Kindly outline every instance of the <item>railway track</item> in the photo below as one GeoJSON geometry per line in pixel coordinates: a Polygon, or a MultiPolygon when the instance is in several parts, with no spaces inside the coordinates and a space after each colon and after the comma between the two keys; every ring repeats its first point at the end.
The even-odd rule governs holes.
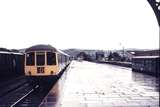
{"type": "Polygon", "coordinates": [[[51,85],[47,85],[44,87],[45,86],[41,87],[42,86],[37,85],[33,88],[29,83],[27,83],[22,86],[8,93],[4,96],[3,95],[0,99],[0,107],[38,107],[41,102],[45,96],[49,91],[52,88],[53,84],[51,85]]]}
{"type": "Polygon", "coordinates": [[[27,83],[27,82],[24,76],[23,76],[13,79],[10,80],[5,82],[1,82],[0,85],[0,97],[2,97],[14,90],[23,85],[27,83]]]}
{"type": "Polygon", "coordinates": [[[9,89],[11,90],[3,96],[0,97],[0,107],[38,107],[41,102],[46,95],[55,83],[57,81],[55,81],[51,84],[43,86],[35,85],[35,87],[31,86],[28,82],[25,82],[22,86],[22,84],[17,87],[13,89],[9,89]]]}
{"type": "Polygon", "coordinates": [[[38,88],[39,88],[39,85],[36,85],[35,88],[32,89],[27,93],[16,101],[11,105],[9,106],[12,107],[16,107],[17,106],[26,98],[38,88]]]}
{"type": "Polygon", "coordinates": [[[26,83],[24,84],[19,87],[12,89],[13,90],[9,92],[3,96],[1,96],[0,101],[0,107],[7,107],[11,106],[13,102],[14,102],[28,92],[28,90],[31,90],[32,89],[28,83],[26,83]]]}

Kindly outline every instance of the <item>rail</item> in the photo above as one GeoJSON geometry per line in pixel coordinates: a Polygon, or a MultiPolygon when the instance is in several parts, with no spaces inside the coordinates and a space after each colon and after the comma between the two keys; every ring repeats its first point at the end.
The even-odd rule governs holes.
{"type": "Polygon", "coordinates": [[[9,107],[14,107],[21,102],[29,95],[33,92],[35,92],[33,91],[39,87],[39,85],[36,85],[35,88],[32,89],[27,93],[15,102],[9,107]]]}

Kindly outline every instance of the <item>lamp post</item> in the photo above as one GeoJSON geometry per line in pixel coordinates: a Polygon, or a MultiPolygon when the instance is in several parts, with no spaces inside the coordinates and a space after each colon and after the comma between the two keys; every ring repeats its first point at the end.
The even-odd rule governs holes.
{"type": "Polygon", "coordinates": [[[124,56],[124,45],[123,48],[123,61],[125,57],[124,56]]]}

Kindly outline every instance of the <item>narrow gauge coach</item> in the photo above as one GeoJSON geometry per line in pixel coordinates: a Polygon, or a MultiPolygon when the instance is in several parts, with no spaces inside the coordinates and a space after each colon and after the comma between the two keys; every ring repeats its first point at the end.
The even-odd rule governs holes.
{"type": "Polygon", "coordinates": [[[0,51],[0,78],[1,78],[5,77],[3,78],[10,77],[24,75],[24,54],[18,52],[6,51],[0,51]]]}
{"type": "Polygon", "coordinates": [[[50,45],[36,45],[31,47],[27,49],[26,48],[25,55],[25,75],[29,81],[29,82],[34,83],[49,82],[49,81],[54,79],[58,77],[61,73],[69,64],[70,62],[69,57],[70,56],[65,53],[55,48],[50,45]]]}
{"type": "Polygon", "coordinates": [[[132,71],[136,71],[141,72],[148,74],[154,75],[159,77],[160,75],[160,56],[136,56],[138,57],[133,57],[132,60],[132,71]]]}

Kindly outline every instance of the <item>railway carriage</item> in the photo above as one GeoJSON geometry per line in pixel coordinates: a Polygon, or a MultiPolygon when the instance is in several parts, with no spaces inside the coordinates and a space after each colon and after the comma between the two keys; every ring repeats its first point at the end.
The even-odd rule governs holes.
{"type": "Polygon", "coordinates": [[[133,71],[144,72],[144,73],[154,75],[159,77],[160,75],[160,64],[159,66],[160,62],[160,57],[158,56],[136,56],[138,57],[133,57],[132,60],[132,69],[133,71]]]}
{"type": "Polygon", "coordinates": [[[25,55],[25,74],[30,83],[34,82],[39,83],[46,81],[49,82],[49,81],[54,79],[58,77],[62,72],[69,64],[70,62],[69,57],[70,56],[65,53],[55,48],[50,45],[36,45],[31,47],[27,49],[26,48],[25,55]]]}
{"type": "Polygon", "coordinates": [[[19,76],[24,74],[24,55],[23,53],[8,51],[0,51],[0,76],[1,78],[6,77],[4,78],[8,77],[19,76]]]}

